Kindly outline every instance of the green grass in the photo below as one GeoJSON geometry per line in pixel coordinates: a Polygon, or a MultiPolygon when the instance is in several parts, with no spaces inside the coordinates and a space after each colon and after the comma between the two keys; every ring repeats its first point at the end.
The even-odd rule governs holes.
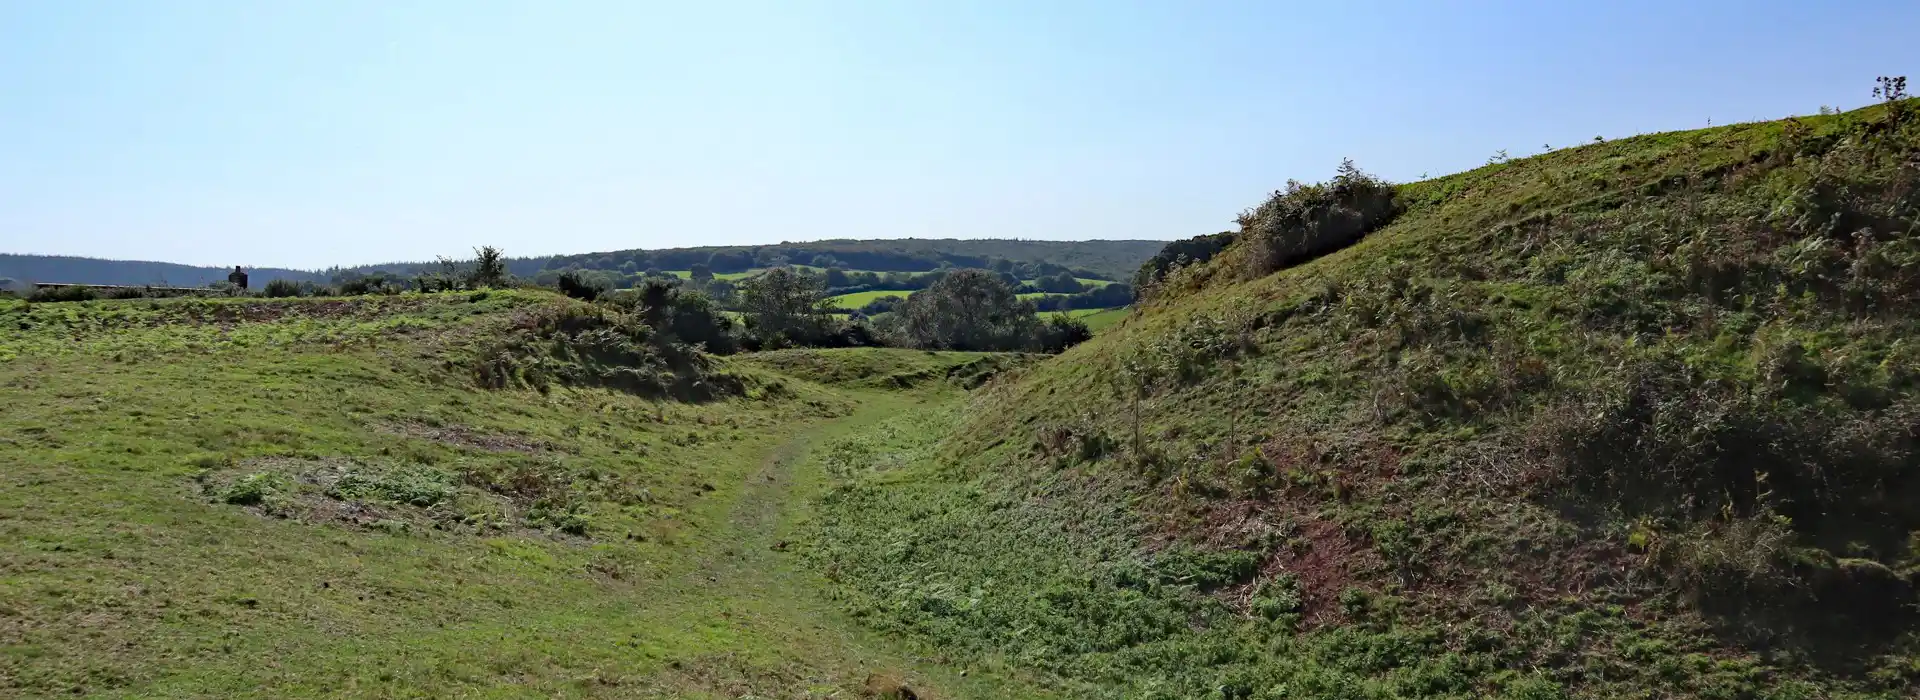
{"type": "Polygon", "coordinates": [[[1644,136],[1570,149],[1399,187],[1400,216],[1349,248],[1270,274],[1241,246],[1171,278],[1122,324],[959,405],[905,418],[863,440],[892,445],[870,470],[848,468],[823,505],[810,560],[844,582],[846,605],[875,627],[985,662],[1000,661],[1058,678],[1071,694],[1104,697],[1898,698],[1920,686],[1917,608],[1920,451],[1908,427],[1920,412],[1920,277],[1912,158],[1920,149],[1920,122],[1894,127],[1876,107],[1842,115],[1644,136]]]}
{"type": "MultiPolygon", "coordinates": [[[[947,697],[1034,695],[1014,674],[935,665],[851,623],[820,593],[825,584],[780,551],[819,481],[811,445],[958,390],[946,382],[919,383],[913,391],[884,391],[777,374],[769,362],[728,361],[728,369],[757,377],[751,397],[700,404],[654,402],[604,390],[494,391],[477,389],[458,357],[517,309],[553,300],[542,293],[498,292],[344,300],[174,300],[4,306],[0,475],[0,694],[30,696],[493,696],[822,697],[859,692],[871,674],[894,676],[947,697]]],[[[975,359],[867,351],[848,360],[826,353],[814,363],[850,367],[871,361],[893,372],[942,368],[975,359]]]]}

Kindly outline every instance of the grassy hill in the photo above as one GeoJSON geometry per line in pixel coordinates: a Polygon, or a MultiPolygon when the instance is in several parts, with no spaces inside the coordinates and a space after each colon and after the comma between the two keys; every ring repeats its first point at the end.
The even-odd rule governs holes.
{"type": "Polygon", "coordinates": [[[929,685],[957,698],[1045,695],[1014,672],[939,666],[854,624],[825,597],[826,584],[782,552],[820,483],[816,444],[891,415],[945,402],[998,367],[979,355],[875,350],[778,354],[665,366],[590,334],[545,333],[542,318],[591,327],[592,308],[548,293],[494,292],[337,299],[175,299],[33,304],[0,299],[0,387],[5,386],[0,436],[0,696],[210,697],[411,696],[829,697],[929,685]],[[694,401],[669,399],[647,375],[668,370],[731,389],[694,401]]]}
{"type": "Polygon", "coordinates": [[[1920,689],[1920,345],[1920,105],[1896,122],[1886,105],[1837,115],[1643,136],[1554,152],[1395,188],[1390,216],[1357,243],[1315,259],[1274,261],[1273,242],[1244,231],[1209,260],[1168,273],[1129,320],[969,402],[922,410],[855,438],[886,467],[843,470],[816,523],[809,558],[846,585],[846,606],[877,627],[972,658],[1034,670],[1090,697],[1247,698],[1772,698],[1913,697],[1920,689]]]}
{"type": "Polygon", "coordinates": [[[1906,698],[1920,683],[1920,116],[1897,104],[1842,114],[1602,142],[1385,190],[1301,187],[1259,208],[1245,229],[1182,244],[1132,309],[1089,312],[1106,330],[1057,357],[871,349],[789,350],[712,358],[609,309],[533,290],[297,299],[219,298],[0,304],[0,696],[305,696],[1367,698],[1906,698]]]}

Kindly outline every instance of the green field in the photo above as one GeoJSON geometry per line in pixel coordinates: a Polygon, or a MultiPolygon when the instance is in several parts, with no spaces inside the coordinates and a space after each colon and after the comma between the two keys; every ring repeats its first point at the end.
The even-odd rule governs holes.
{"type": "Polygon", "coordinates": [[[909,297],[918,290],[873,290],[827,297],[826,301],[832,308],[849,310],[857,309],[881,297],[892,296],[909,297]]]}
{"type": "Polygon", "coordinates": [[[1080,320],[1087,324],[1089,330],[1097,333],[1111,326],[1127,316],[1129,309],[1123,308],[1115,308],[1113,309],[1080,309],[1070,310],[1066,312],[1069,316],[1080,320]]]}
{"type": "MultiPolygon", "coordinates": [[[[714,278],[717,279],[733,281],[747,278],[758,275],[765,271],[765,268],[754,268],[742,272],[714,273],[714,278]]],[[[691,279],[691,271],[687,270],[674,270],[665,272],[681,279],[691,279]]]]}

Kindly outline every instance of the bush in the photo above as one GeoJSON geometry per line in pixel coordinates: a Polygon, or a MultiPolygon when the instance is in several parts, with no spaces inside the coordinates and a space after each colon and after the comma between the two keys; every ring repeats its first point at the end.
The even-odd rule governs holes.
{"type": "Polygon", "coordinates": [[[899,305],[905,301],[905,297],[896,295],[887,295],[873,299],[858,309],[860,313],[870,316],[874,316],[895,311],[899,305]]]}
{"type": "Polygon", "coordinates": [[[691,346],[650,328],[639,316],[605,305],[589,305],[571,302],[540,307],[520,314],[472,364],[477,383],[488,388],[530,387],[543,390],[554,384],[601,387],[651,397],[669,396],[686,400],[703,400],[742,393],[744,386],[738,378],[713,371],[712,362],[691,346]]]}
{"type": "Polygon", "coordinates": [[[1150,260],[1143,264],[1135,275],[1133,286],[1143,290],[1153,286],[1173,268],[1205,262],[1233,243],[1237,237],[1234,232],[1223,232],[1170,242],[1150,260]]]}
{"type": "Polygon", "coordinates": [[[1036,332],[1036,351],[1056,354],[1091,338],[1092,334],[1087,325],[1081,320],[1062,314],[1054,314],[1044,323],[1039,326],[1036,332]]]}
{"type": "Polygon", "coordinates": [[[59,287],[52,287],[38,288],[28,297],[28,301],[39,302],[66,302],[89,301],[98,298],[94,290],[88,287],[80,286],[63,286],[59,287]]]}
{"type": "Polygon", "coordinates": [[[568,270],[562,272],[557,279],[556,286],[561,293],[573,298],[589,301],[596,300],[609,289],[608,285],[596,278],[591,278],[576,270],[568,270]]]}
{"type": "Polygon", "coordinates": [[[347,274],[335,279],[340,295],[351,296],[379,294],[392,295],[406,291],[411,287],[407,281],[393,274],[381,271],[364,274],[347,274]]]}
{"type": "Polygon", "coordinates": [[[263,296],[270,298],[282,298],[302,296],[302,289],[299,283],[286,279],[273,279],[266,283],[262,291],[263,296]]]}
{"type": "Polygon", "coordinates": [[[1241,214],[1237,221],[1242,228],[1237,237],[1254,247],[1250,262],[1252,276],[1262,276],[1350,245],[1371,232],[1389,223],[1397,212],[1394,189],[1389,183],[1362,172],[1349,160],[1345,160],[1332,182],[1307,185],[1289,180],[1286,189],[1276,192],[1264,203],[1241,214]]]}
{"type": "Polygon", "coordinates": [[[927,289],[907,298],[896,310],[902,342],[913,347],[935,350],[991,351],[1024,350],[1035,345],[1037,322],[1032,304],[1018,298],[1009,286],[990,271],[968,269],[948,274],[927,289]]]}
{"type": "Polygon", "coordinates": [[[221,492],[220,500],[228,504],[245,506],[268,505],[288,488],[284,478],[273,474],[262,472],[247,475],[237,480],[221,492]]]}
{"type": "Polygon", "coordinates": [[[710,298],[696,291],[684,288],[675,281],[648,280],[627,303],[627,310],[638,314],[646,324],[671,342],[698,347],[715,354],[730,354],[739,351],[739,341],[732,332],[734,324],[710,298]]]}

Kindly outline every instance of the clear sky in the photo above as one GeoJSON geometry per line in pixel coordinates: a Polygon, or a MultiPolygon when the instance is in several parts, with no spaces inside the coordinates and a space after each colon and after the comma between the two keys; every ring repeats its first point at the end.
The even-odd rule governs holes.
{"type": "Polygon", "coordinates": [[[1176,238],[1227,229],[1234,214],[1289,178],[1325,179],[1343,156],[1396,181],[1472,168],[1501,148],[1517,156],[1590,139],[1784,116],[1867,103],[1875,75],[1919,73],[1920,2],[1404,2],[1007,1],[721,2],[402,0],[261,1],[0,0],[0,251],[297,267],[430,258],[493,243],[516,255],[848,237],[1176,238]]]}

